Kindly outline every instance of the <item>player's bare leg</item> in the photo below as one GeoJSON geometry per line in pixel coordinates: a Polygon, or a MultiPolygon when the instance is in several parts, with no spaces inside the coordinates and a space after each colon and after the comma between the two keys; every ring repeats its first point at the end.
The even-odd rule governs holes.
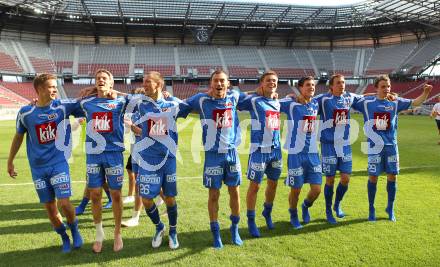
{"type": "Polygon", "coordinates": [[[123,202],[124,204],[131,203],[134,201],[135,201],[135,195],[136,179],[136,175],[133,171],[129,170],[127,170],[128,176],[129,185],[128,186],[128,193],[127,197],[124,198],[123,202]]]}
{"type": "Polygon", "coordinates": [[[102,187],[98,187],[100,188],[89,188],[91,200],[92,202],[92,210],[93,220],[95,225],[96,231],[96,238],[92,248],[93,252],[98,253],[100,253],[102,250],[103,241],[105,237],[103,228],[102,223],[102,205],[101,201],[102,197],[102,187]]]}
{"type": "Polygon", "coordinates": [[[121,224],[123,209],[123,204],[122,200],[121,191],[119,190],[110,190],[112,199],[112,207],[115,225],[114,234],[114,245],[113,249],[116,253],[117,252],[123,249],[123,244],[121,232],[121,224]]]}

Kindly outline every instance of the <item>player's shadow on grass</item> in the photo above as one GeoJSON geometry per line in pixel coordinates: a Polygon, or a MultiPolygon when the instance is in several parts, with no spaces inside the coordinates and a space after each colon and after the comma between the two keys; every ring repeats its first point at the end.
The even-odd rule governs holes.
{"type": "MultiPolygon", "coordinates": [[[[90,239],[81,249],[65,255],[60,252],[60,246],[54,246],[35,249],[12,251],[0,254],[1,263],[13,263],[18,266],[29,265],[37,265],[56,266],[97,263],[104,263],[116,260],[140,257],[147,255],[153,259],[152,264],[170,264],[210,249],[214,253],[218,252],[212,246],[212,237],[209,228],[203,231],[185,232],[179,233],[180,250],[171,251],[168,247],[168,237],[164,238],[162,246],[156,250],[151,247],[151,237],[140,231],[140,236],[135,238],[124,238],[124,249],[118,253],[112,252],[113,240],[110,235],[104,243],[104,251],[99,255],[92,254],[90,239]]],[[[303,235],[349,225],[363,223],[368,224],[367,219],[356,219],[339,222],[337,225],[330,225],[324,220],[316,220],[311,223],[300,230],[294,230],[288,221],[284,222],[275,222],[275,230],[268,230],[264,227],[260,228],[262,235],[259,239],[254,239],[250,238],[247,227],[240,228],[240,233],[244,241],[244,246],[252,246],[246,244],[254,241],[263,240],[269,238],[275,238],[279,236],[290,236],[299,238],[303,235]]],[[[226,224],[221,231],[222,241],[228,250],[235,247],[231,242],[231,235],[226,224]]],[[[378,220],[387,220],[384,218],[378,218],[378,220]]]]}

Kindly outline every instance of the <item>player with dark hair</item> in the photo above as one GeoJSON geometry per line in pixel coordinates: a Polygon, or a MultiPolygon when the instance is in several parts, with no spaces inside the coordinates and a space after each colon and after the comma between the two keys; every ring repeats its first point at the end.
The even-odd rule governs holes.
{"type": "Polygon", "coordinates": [[[317,145],[317,123],[316,118],[319,108],[317,100],[313,99],[315,91],[315,84],[313,76],[302,77],[298,82],[298,88],[301,94],[301,103],[297,102],[291,98],[288,98],[280,100],[281,108],[281,112],[287,113],[288,121],[288,134],[286,141],[285,148],[288,149],[288,173],[286,183],[291,189],[289,196],[289,202],[290,222],[295,229],[300,229],[302,226],[298,217],[297,206],[301,189],[304,183],[310,183],[310,190],[302,205],[302,216],[304,224],[310,223],[310,216],[309,209],[320,194],[321,190],[322,177],[321,166],[317,145]]]}
{"type": "MultiPolygon", "coordinates": [[[[220,227],[218,221],[218,217],[220,189],[223,182],[227,185],[230,198],[230,202],[231,213],[230,217],[231,223],[230,229],[233,243],[239,246],[243,244],[238,231],[238,224],[240,220],[240,209],[239,186],[241,182],[241,165],[236,147],[237,143],[237,137],[239,130],[239,124],[237,112],[237,107],[240,97],[238,92],[229,90],[229,81],[228,76],[223,70],[217,70],[210,76],[210,90],[206,93],[199,93],[189,98],[185,101],[188,106],[186,113],[194,111],[200,114],[200,119],[203,132],[202,139],[205,151],[205,157],[203,181],[205,187],[209,189],[208,205],[208,209],[210,220],[210,226],[214,241],[214,248],[222,248],[223,246],[220,234],[220,227]]],[[[182,107],[182,113],[185,107],[182,107]]]]}

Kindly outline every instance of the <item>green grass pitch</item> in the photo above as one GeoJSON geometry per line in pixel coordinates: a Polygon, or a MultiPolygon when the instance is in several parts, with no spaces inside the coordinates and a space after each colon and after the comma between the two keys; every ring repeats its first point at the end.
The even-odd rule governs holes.
{"type": "MultiPolygon", "coordinates": [[[[152,250],[151,240],[155,228],[143,212],[139,227],[123,229],[124,249],[118,253],[112,252],[113,238],[113,223],[111,210],[104,210],[103,217],[106,235],[103,252],[99,255],[92,254],[91,247],[95,233],[90,206],[80,218],[80,230],[85,241],[83,248],[66,255],[60,253],[60,238],[52,229],[32,185],[24,143],[16,159],[15,165],[19,175],[15,181],[6,174],[6,163],[11,140],[15,130],[13,121],[0,121],[1,174],[0,179],[0,266],[40,266],[85,265],[140,266],[156,264],[204,266],[213,265],[261,265],[278,266],[314,265],[425,266],[440,266],[440,260],[440,148],[434,121],[428,117],[416,116],[401,116],[399,123],[399,144],[401,173],[398,178],[398,188],[396,204],[397,223],[389,222],[384,211],[386,203],[386,180],[383,175],[379,181],[376,202],[378,222],[372,223],[367,221],[368,214],[366,156],[360,152],[361,136],[353,146],[353,173],[349,189],[342,204],[347,216],[334,226],[326,223],[323,194],[318,198],[311,210],[312,222],[299,231],[293,230],[289,223],[288,205],[287,198],[289,189],[280,181],[274,205],[273,218],[276,229],[268,232],[261,214],[266,182],[262,183],[257,204],[257,223],[263,236],[258,239],[251,239],[247,230],[245,199],[248,183],[245,174],[248,155],[245,147],[241,156],[243,179],[241,190],[241,213],[240,232],[245,244],[241,247],[232,246],[230,239],[228,195],[224,186],[221,191],[219,219],[224,249],[216,250],[211,248],[212,241],[207,210],[207,191],[202,184],[203,155],[197,152],[195,158],[190,150],[192,141],[200,148],[200,137],[192,135],[193,129],[201,129],[197,117],[191,115],[190,120],[179,120],[179,147],[182,160],[178,165],[178,228],[180,248],[174,252],[169,249],[167,236],[161,248],[152,250]]],[[[79,204],[84,186],[85,154],[76,148],[70,166],[74,193],[72,200],[75,205],[79,204]]],[[[124,219],[131,217],[132,204],[124,206],[124,219]]],[[[356,114],[355,119],[360,121],[361,117],[356,114]]],[[[287,172],[284,164],[283,178],[287,172]]],[[[164,215],[163,220],[168,225],[168,220],[164,215]]],[[[124,196],[128,189],[124,186],[124,196]]],[[[241,114],[242,119],[249,116],[241,114]]]]}

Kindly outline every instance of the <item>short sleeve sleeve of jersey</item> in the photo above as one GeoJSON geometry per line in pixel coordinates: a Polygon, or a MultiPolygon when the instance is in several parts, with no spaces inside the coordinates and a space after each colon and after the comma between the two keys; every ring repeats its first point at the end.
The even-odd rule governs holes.
{"type": "Polygon", "coordinates": [[[410,99],[402,98],[398,97],[397,100],[397,112],[399,112],[411,108],[412,102],[412,100],[410,99]]]}
{"type": "Polygon", "coordinates": [[[325,94],[320,94],[316,96],[312,99],[315,99],[317,101],[319,108],[318,112],[319,112],[320,115],[322,112],[322,99],[324,95],[325,94]]]}
{"type": "Polygon", "coordinates": [[[16,132],[20,134],[22,134],[26,133],[27,129],[24,125],[22,119],[22,110],[20,110],[17,115],[16,122],[16,132]]]}
{"type": "Polygon", "coordinates": [[[284,113],[288,113],[289,111],[289,107],[291,103],[295,102],[292,97],[287,97],[283,99],[282,99],[278,102],[280,102],[280,111],[284,113]]]}

